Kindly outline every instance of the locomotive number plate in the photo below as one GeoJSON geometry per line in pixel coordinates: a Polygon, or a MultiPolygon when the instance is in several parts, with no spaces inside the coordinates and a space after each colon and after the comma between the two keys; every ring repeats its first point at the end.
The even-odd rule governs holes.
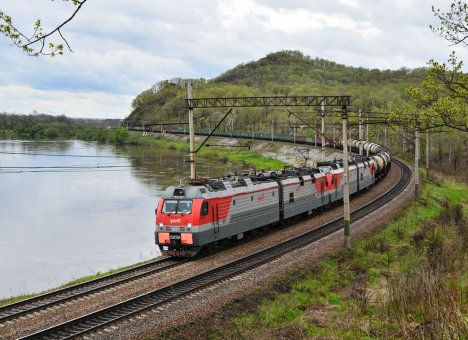
{"type": "Polygon", "coordinates": [[[181,236],[180,238],[180,235],[170,235],[170,237],[168,238],[175,240],[180,240],[181,236]]]}

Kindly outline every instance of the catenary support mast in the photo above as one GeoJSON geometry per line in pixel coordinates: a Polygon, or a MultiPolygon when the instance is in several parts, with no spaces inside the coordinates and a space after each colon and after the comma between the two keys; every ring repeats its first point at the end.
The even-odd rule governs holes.
{"type": "Polygon", "coordinates": [[[189,124],[189,129],[190,151],[190,155],[191,175],[191,179],[196,179],[196,175],[195,152],[194,148],[195,142],[195,135],[194,126],[193,115],[192,92],[192,85],[190,82],[187,84],[188,96],[188,102],[189,124]]]}
{"type": "Polygon", "coordinates": [[[344,244],[347,249],[351,249],[350,234],[350,205],[349,200],[350,188],[349,184],[348,147],[347,129],[348,117],[347,107],[343,105],[342,112],[343,144],[343,162],[344,170],[343,174],[344,180],[344,195],[343,199],[344,203],[344,244]]]}
{"type": "Polygon", "coordinates": [[[362,112],[360,108],[359,113],[359,155],[363,156],[363,137],[362,120],[362,112]]]}
{"type": "Polygon", "coordinates": [[[419,197],[419,169],[420,149],[420,144],[419,129],[419,125],[417,125],[415,131],[415,196],[417,200],[419,197]]]}
{"type": "Polygon", "coordinates": [[[321,117],[321,161],[325,161],[325,118],[324,120],[325,114],[325,108],[323,102],[321,105],[320,115],[321,117]]]}

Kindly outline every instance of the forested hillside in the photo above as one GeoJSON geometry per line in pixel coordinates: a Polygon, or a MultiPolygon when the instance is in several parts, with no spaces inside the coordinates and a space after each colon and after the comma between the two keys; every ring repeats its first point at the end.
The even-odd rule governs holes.
{"type": "MultiPolygon", "coordinates": [[[[407,102],[405,90],[408,86],[420,83],[426,74],[425,68],[415,69],[385,70],[358,68],[338,64],[332,61],[306,56],[298,51],[283,51],[270,54],[259,60],[239,65],[211,80],[199,79],[192,79],[194,97],[282,96],[305,95],[352,95],[353,108],[356,109],[388,111],[407,102]]],[[[161,81],[157,84],[155,93],[150,89],[139,94],[132,103],[132,111],[125,121],[131,125],[139,125],[160,122],[186,122],[186,113],[183,100],[188,95],[184,86],[186,79],[176,79],[161,81]]],[[[239,128],[265,130],[269,129],[272,119],[275,123],[275,129],[281,132],[281,126],[288,126],[286,108],[247,108],[234,110],[234,117],[231,123],[239,128]]],[[[195,116],[197,127],[208,128],[220,119],[221,112],[212,110],[196,110],[195,116]]]]}

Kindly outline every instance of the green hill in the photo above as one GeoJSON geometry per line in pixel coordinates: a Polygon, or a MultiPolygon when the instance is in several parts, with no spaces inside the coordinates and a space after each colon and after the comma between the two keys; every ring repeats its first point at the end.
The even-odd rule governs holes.
{"type": "MultiPolygon", "coordinates": [[[[354,109],[375,110],[387,111],[402,104],[407,100],[403,91],[410,85],[421,83],[427,71],[423,68],[417,69],[382,70],[351,67],[323,59],[308,57],[297,51],[280,51],[269,55],[256,61],[241,64],[211,80],[199,79],[192,79],[194,97],[284,96],[303,95],[351,95],[354,109]]],[[[156,122],[183,122],[187,120],[183,101],[186,96],[185,79],[176,78],[157,83],[157,91],[147,90],[139,94],[132,103],[132,112],[125,120],[131,125],[138,125],[156,122]]],[[[289,127],[288,118],[284,108],[248,108],[234,110],[234,123],[239,128],[253,127],[257,130],[265,130],[273,119],[280,132],[282,126],[289,127]]],[[[195,118],[197,127],[206,128],[213,125],[219,118],[213,110],[196,110],[195,118]]]]}

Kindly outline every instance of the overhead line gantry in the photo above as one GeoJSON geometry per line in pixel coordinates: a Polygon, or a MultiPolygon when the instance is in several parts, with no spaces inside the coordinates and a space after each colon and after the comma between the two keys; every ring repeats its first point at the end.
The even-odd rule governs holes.
{"type": "MultiPolygon", "coordinates": [[[[187,88],[188,96],[185,101],[185,105],[188,110],[189,116],[190,152],[191,172],[191,179],[196,179],[195,162],[195,149],[193,115],[193,110],[203,108],[230,108],[229,112],[236,107],[277,107],[281,106],[288,107],[295,107],[299,106],[306,107],[320,107],[320,112],[322,120],[322,129],[321,133],[324,134],[324,121],[325,107],[340,107],[343,124],[343,152],[344,174],[344,222],[345,246],[350,250],[350,229],[349,184],[347,141],[348,107],[351,106],[351,96],[276,96],[248,97],[206,98],[192,98],[192,86],[189,82],[187,88]]],[[[324,139],[322,135],[322,147],[323,149],[324,139]]]]}

